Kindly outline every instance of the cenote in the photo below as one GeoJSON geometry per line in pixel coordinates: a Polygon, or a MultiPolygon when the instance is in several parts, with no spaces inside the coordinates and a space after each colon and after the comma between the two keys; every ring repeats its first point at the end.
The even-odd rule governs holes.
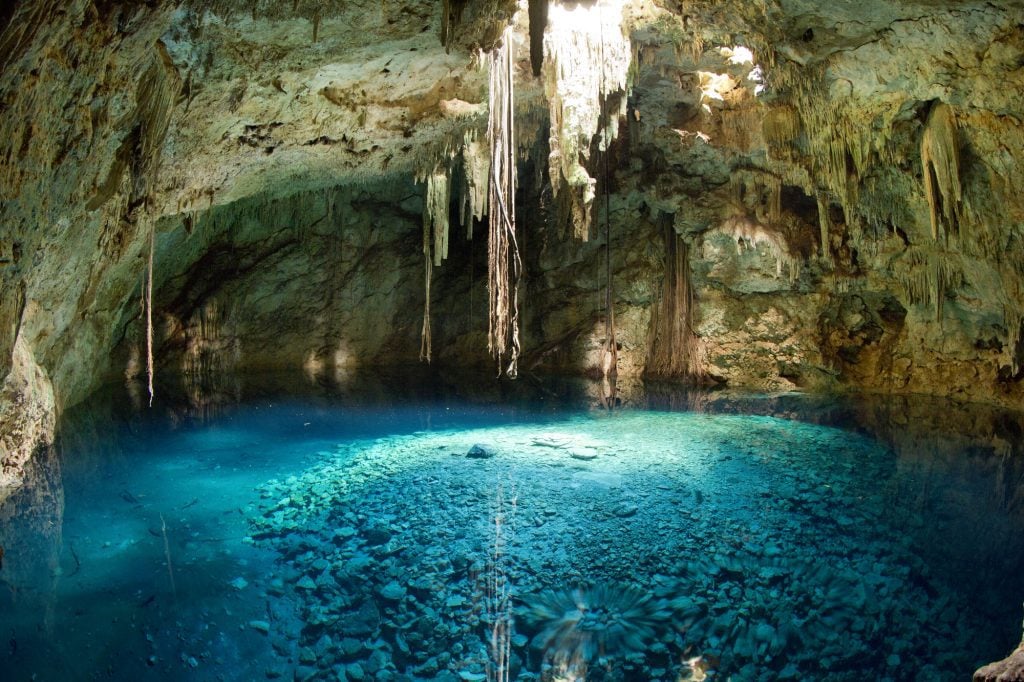
{"type": "Polygon", "coordinates": [[[1024,608],[1024,468],[1016,439],[1022,420],[1001,410],[934,400],[832,398],[697,391],[661,386],[634,390],[613,403],[601,400],[602,383],[582,380],[448,381],[419,373],[349,378],[342,385],[240,376],[211,396],[167,394],[151,408],[135,406],[122,389],[112,389],[65,415],[55,449],[34,459],[29,484],[4,502],[2,612],[5,679],[353,679],[460,680],[507,679],[680,680],[698,679],[957,680],[1012,648],[1024,608]]]}
{"type": "Polygon", "coordinates": [[[1024,59],[1023,0],[9,0],[0,3],[0,682],[123,680],[411,682],[1024,681],[1024,59]]]}

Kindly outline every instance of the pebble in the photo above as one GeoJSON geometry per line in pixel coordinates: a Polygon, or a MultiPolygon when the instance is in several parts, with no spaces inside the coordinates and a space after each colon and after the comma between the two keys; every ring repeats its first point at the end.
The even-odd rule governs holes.
{"type": "Polygon", "coordinates": [[[269,622],[262,620],[251,620],[248,624],[248,628],[255,630],[264,634],[269,634],[270,626],[269,622]]]}

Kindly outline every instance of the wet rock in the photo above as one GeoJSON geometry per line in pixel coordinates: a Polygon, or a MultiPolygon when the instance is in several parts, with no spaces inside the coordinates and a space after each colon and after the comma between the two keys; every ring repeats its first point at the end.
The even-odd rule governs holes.
{"type": "Polygon", "coordinates": [[[574,447],[569,450],[570,456],[574,459],[587,461],[595,459],[598,457],[598,452],[592,448],[578,447],[574,447]]]}
{"type": "Polygon", "coordinates": [[[466,455],[467,458],[480,459],[489,459],[494,457],[496,453],[492,448],[478,444],[474,444],[469,450],[466,455]]]}
{"type": "Polygon", "coordinates": [[[377,592],[381,598],[387,601],[400,601],[406,594],[406,588],[397,582],[395,581],[391,581],[377,592]]]}
{"type": "Polygon", "coordinates": [[[293,679],[297,682],[305,682],[314,679],[318,674],[318,668],[308,665],[301,665],[295,669],[293,679]]]}
{"type": "Polygon", "coordinates": [[[370,636],[380,625],[380,612],[372,600],[368,599],[362,603],[358,609],[340,620],[337,627],[340,634],[346,637],[356,638],[370,636]]]}
{"type": "Polygon", "coordinates": [[[346,637],[341,640],[339,644],[339,651],[342,656],[348,658],[352,658],[358,655],[363,650],[363,646],[360,640],[350,637],[346,637]]]}
{"type": "Polygon", "coordinates": [[[376,675],[379,671],[386,670],[387,666],[390,661],[388,655],[380,649],[373,651],[366,661],[365,668],[367,672],[376,675]]]}
{"type": "Polygon", "coordinates": [[[385,544],[391,539],[392,535],[391,530],[385,526],[380,525],[368,527],[364,532],[363,536],[369,546],[377,546],[385,544]]]}
{"type": "Polygon", "coordinates": [[[249,628],[265,634],[269,634],[270,625],[267,621],[259,620],[253,620],[248,623],[249,628]]]}
{"type": "Polygon", "coordinates": [[[350,526],[344,526],[334,530],[333,536],[334,542],[340,545],[358,534],[357,530],[350,526]]]}
{"type": "Polygon", "coordinates": [[[613,514],[620,518],[628,518],[634,516],[638,513],[638,505],[631,503],[621,503],[613,509],[613,514]]]}

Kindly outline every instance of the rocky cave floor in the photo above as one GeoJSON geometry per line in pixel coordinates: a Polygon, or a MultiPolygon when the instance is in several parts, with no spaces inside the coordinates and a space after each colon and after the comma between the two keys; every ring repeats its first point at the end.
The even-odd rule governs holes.
{"type": "Polygon", "coordinates": [[[847,432],[773,419],[648,413],[526,427],[424,433],[336,447],[305,473],[262,486],[261,514],[252,520],[254,541],[278,550],[283,567],[278,576],[246,589],[266,591],[269,617],[247,624],[266,634],[283,660],[266,675],[313,679],[486,680],[490,633],[508,622],[511,679],[677,680],[682,679],[964,679],[975,667],[983,607],[969,604],[969,592],[932,573],[913,546],[926,519],[900,487],[914,479],[892,475],[884,448],[847,432]],[[507,587],[508,601],[495,596],[495,585],[507,587]]]}

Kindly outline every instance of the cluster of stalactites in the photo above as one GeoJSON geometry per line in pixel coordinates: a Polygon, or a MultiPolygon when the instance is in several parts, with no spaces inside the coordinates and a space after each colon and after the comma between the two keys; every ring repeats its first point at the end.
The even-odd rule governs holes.
{"type": "Polygon", "coordinates": [[[895,268],[897,280],[907,300],[913,305],[926,305],[932,307],[936,321],[941,320],[943,304],[947,292],[962,286],[964,279],[960,256],[939,246],[930,247],[910,247],[901,255],[895,268]]]}
{"type": "Polygon", "coordinates": [[[449,229],[450,177],[447,169],[442,169],[430,174],[426,179],[426,193],[423,216],[424,252],[426,258],[439,267],[448,255],[449,229]]]}
{"type": "Polygon", "coordinates": [[[742,214],[737,214],[728,218],[715,230],[730,237],[736,243],[738,252],[748,249],[766,248],[771,257],[775,259],[776,265],[775,277],[780,278],[785,270],[791,283],[796,281],[800,276],[801,261],[799,257],[792,254],[782,234],[768,225],[761,224],[756,218],[742,214]]]}
{"type": "MultiPolygon", "coordinates": [[[[737,244],[738,249],[755,248],[764,245],[776,261],[776,276],[781,277],[783,270],[787,270],[790,281],[795,281],[799,276],[801,260],[791,253],[779,229],[783,226],[782,196],[783,178],[775,174],[763,172],[736,171],[731,178],[734,205],[717,231],[730,236],[737,244]]],[[[827,240],[827,228],[822,238],[827,240]]]]}
{"type": "Polygon", "coordinates": [[[877,131],[866,125],[855,110],[850,110],[846,99],[830,97],[823,66],[818,74],[802,71],[779,75],[785,79],[779,85],[793,90],[795,108],[783,107],[776,108],[762,126],[768,148],[774,157],[785,158],[790,148],[798,139],[805,143],[818,184],[842,207],[845,222],[850,225],[858,224],[857,206],[861,180],[867,173],[873,159],[878,156],[886,159],[891,154],[889,137],[892,130],[877,131]]]}
{"type": "Polygon", "coordinates": [[[597,135],[599,149],[605,150],[618,134],[618,119],[626,113],[626,100],[632,55],[630,40],[622,31],[622,4],[611,0],[598,0],[592,7],[580,5],[572,10],[559,6],[550,8],[548,27],[544,39],[545,62],[543,66],[545,93],[549,103],[550,137],[549,175],[555,199],[567,206],[575,237],[585,240],[589,237],[590,217],[596,182],[583,165],[588,159],[591,142],[597,135]]]}
{"type": "Polygon", "coordinates": [[[952,232],[956,231],[962,219],[963,204],[959,168],[959,158],[955,116],[951,108],[943,103],[937,103],[929,113],[921,141],[921,156],[926,198],[929,206],[932,235],[936,239],[944,239],[952,232]]]}

